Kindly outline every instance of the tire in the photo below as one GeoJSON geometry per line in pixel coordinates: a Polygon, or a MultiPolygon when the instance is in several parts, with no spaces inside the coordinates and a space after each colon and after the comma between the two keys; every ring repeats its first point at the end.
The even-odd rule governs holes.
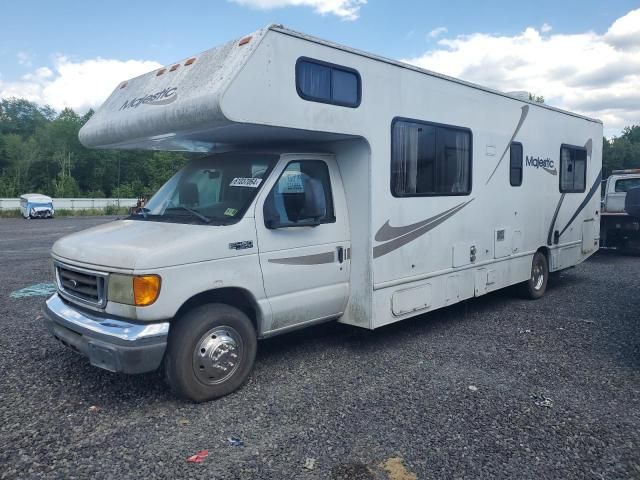
{"type": "Polygon", "coordinates": [[[533,256],[530,278],[521,285],[521,293],[526,299],[536,300],[542,297],[545,293],[549,278],[548,262],[546,257],[542,252],[538,251],[533,256]]]}
{"type": "Polygon", "coordinates": [[[209,401],[226,395],[238,389],[247,379],[252,369],[257,349],[257,339],[255,330],[249,318],[239,309],[223,304],[207,304],[188,311],[170,330],[164,365],[167,383],[179,397],[196,402],[209,401]]]}

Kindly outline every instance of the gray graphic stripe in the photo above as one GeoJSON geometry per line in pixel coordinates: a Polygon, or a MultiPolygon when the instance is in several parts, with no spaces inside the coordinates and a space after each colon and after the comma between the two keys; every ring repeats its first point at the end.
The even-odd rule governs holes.
{"type": "Polygon", "coordinates": [[[553,230],[554,230],[556,220],[560,209],[566,194],[564,192],[560,197],[560,198],[553,216],[551,224],[548,233],[547,241],[548,247],[552,245],[553,230]]]}
{"type": "Polygon", "coordinates": [[[523,124],[528,114],[529,110],[529,105],[524,105],[522,108],[521,116],[516,128],[502,155],[496,166],[484,185],[488,184],[498,169],[506,154],[509,150],[512,143],[523,124]]]}
{"type": "Polygon", "coordinates": [[[461,205],[458,205],[446,211],[424,220],[410,225],[399,227],[393,227],[389,225],[389,220],[379,229],[375,236],[375,240],[379,242],[388,241],[408,233],[417,229],[436,220],[442,216],[445,215],[459,207],[461,205]]]}
{"type": "Polygon", "coordinates": [[[402,236],[396,238],[383,244],[374,247],[373,252],[373,257],[377,258],[387,254],[401,247],[425,234],[451,217],[471,202],[474,200],[472,199],[434,217],[433,221],[418,228],[402,236]]]}
{"type": "Polygon", "coordinates": [[[602,169],[601,169],[594,183],[589,191],[587,195],[581,203],[564,228],[560,232],[560,236],[564,233],[579,214],[582,210],[588,203],[594,195],[600,189],[601,185],[602,169]]]}
{"type": "Polygon", "coordinates": [[[158,106],[171,104],[172,103],[177,100],[177,94],[174,95],[168,98],[162,100],[158,100],[149,102],[142,102],[146,105],[158,106]]]}
{"type": "Polygon", "coordinates": [[[331,251],[317,254],[308,255],[292,257],[286,257],[273,259],[269,259],[268,262],[271,263],[287,265],[315,265],[331,263],[335,262],[335,252],[331,251]]]}

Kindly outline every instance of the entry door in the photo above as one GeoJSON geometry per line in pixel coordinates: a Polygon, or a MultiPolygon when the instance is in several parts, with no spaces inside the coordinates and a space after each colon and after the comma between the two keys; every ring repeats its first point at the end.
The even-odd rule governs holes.
{"type": "Polygon", "coordinates": [[[298,324],[340,315],[344,312],[349,292],[349,243],[347,214],[339,171],[333,158],[326,157],[322,159],[300,159],[282,160],[262,194],[256,208],[256,222],[260,260],[266,294],[272,307],[273,320],[270,331],[291,327],[298,324]]]}

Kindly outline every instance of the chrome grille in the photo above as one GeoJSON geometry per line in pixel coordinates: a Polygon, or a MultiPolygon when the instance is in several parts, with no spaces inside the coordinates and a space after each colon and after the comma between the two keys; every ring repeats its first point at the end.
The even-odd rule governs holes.
{"type": "Polygon", "coordinates": [[[90,305],[98,307],[103,307],[106,302],[106,274],[61,264],[56,263],[56,277],[59,290],[66,297],[71,297],[70,300],[75,300],[90,305]]]}

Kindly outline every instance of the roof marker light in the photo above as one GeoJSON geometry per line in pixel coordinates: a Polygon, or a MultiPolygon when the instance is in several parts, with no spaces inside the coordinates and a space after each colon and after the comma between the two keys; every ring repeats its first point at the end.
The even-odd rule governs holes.
{"type": "Polygon", "coordinates": [[[252,37],[253,36],[249,36],[245,37],[240,40],[238,45],[241,46],[242,46],[249,43],[251,41],[252,37]]]}
{"type": "Polygon", "coordinates": [[[196,59],[197,58],[193,57],[189,59],[183,64],[186,66],[192,65],[195,61],[196,59]]]}
{"type": "Polygon", "coordinates": [[[173,65],[170,69],[170,72],[172,72],[178,69],[180,65],[181,64],[177,64],[173,65]]]}
{"type": "Polygon", "coordinates": [[[122,89],[123,89],[127,86],[127,82],[126,81],[122,83],[119,88],[122,89]]]}
{"type": "Polygon", "coordinates": [[[157,71],[156,76],[159,76],[165,73],[166,69],[164,68],[161,69],[157,71]]]}

